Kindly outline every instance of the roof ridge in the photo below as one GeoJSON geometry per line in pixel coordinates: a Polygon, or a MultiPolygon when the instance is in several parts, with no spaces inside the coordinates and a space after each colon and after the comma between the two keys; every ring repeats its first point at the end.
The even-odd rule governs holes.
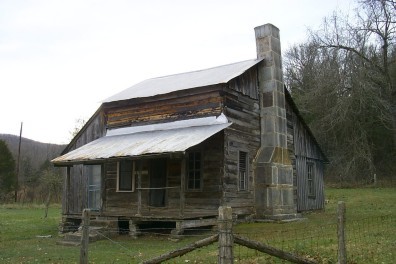
{"type": "Polygon", "coordinates": [[[207,68],[196,70],[184,72],[173,74],[166,75],[162,76],[154,77],[143,80],[142,82],[150,80],[160,79],[163,78],[176,76],[186,74],[192,73],[201,72],[213,69],[221,68],[222,67],[229,66],[245,62],[258,61],[258,59],[247,59],[249,60],[245,60],[232,63],[229,63],[217,66],[207,68]]]}

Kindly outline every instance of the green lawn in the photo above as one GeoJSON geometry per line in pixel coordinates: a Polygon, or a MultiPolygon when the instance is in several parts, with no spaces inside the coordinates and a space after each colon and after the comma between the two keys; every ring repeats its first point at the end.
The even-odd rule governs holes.
{"type": "MultiPolygon", "coordinates": [[[[336,214],[337,202],[341,200],[345,201],[347,206],[347,251],[349,263],[396,263],[396,188],[361,188],[359,189],[326,189],[326,199],[329,201],[324,211],[305,214],[306,220],[302,221],[281,224],[271,223],[251,223],[239,224],[234,227],[234,231],[240,235],[316,259],[321,263],[336,263],[337,250],[336,231],[336,214]]],[[[0,205],[0,263],[78,263],[80,247],[70,247],[55,245],[59,238],[57,230],[60,219],[60,209],[58,205],[50,208],[48,218],[44,219],[44,207],[27,205],[0,205]],[[48,238],[41,238],[36,236],[52,235],[48,238]]],[[[144,260],[208,236],[209,232],[192,233],[177,243],[169,241],[167,235],[152,234],[142,236],[135,240],[125,236],[120,236],[111,240],[103,240],[89,244],[89,257],[90,263],[138,263],[144,260]]],[[[189,253],[168,263],[217,263],[217,244],[189,253]]],[[[278,260],[258,252],[239,246],[234,246],[234,254],[236,259],[235,263],[282,263],[278,260]]]]}

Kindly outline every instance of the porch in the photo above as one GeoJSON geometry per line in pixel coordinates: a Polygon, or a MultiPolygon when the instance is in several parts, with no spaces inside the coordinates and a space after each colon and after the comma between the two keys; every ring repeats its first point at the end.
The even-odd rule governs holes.
{"type": "MultiPolygon", "coordinates": [[[[177,236],[183,234],[186,229],[215,226],[217,223],[218,209],[206,209],[196,210],[192,208],[186,209],[183,215],[180,215],[180,210],[173,208],[148,208],[142,211],[141,215],[137,215],[130,212],[118,213],[107,212],[103,213],[91,211],[91,226],[97,229],[101,229],[101,231],[108,236],[112,236],[122,234],[127,234],[132,237],[137,238],[142,232],[146,232],[154,227],[162,232],[171,230],[170,233],[172,237],[177,238],[177,236]]],[[[62,216],[62,222],[60,226],[60,233],[64,233],[77,232],[82,223],[82,214],[68,214],[62,216]]]]}

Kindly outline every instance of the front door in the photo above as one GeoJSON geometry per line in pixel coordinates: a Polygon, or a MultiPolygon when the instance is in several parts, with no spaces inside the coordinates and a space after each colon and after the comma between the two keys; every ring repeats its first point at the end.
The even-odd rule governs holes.
{"type": "Polygon", "coordinates": [[[165,199],[166,189],[163,187],[166,187],[167,165],[166,167],[167,162],[166,159],[155,159],[150,161],[150,188],[149,199],[149,205],[156,207],[161,207],[165,206],[165,199]]]}
{"type": "Polygon", "coordinates": [[[88,208],[92,210],[100,210],[101,204],[101,165],[84,165],[84,172],[87,176],[88,178],[88,208]]]}

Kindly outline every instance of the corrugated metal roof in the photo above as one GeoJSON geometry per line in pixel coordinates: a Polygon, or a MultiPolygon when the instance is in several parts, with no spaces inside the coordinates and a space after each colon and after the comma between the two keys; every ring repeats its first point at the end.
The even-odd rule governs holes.
{"type": "Polygon", "coordinates": [[[134,127],[112,130],[104,137],[100,138],[51,161],[55,164],[60,165],[70,163],[81,163],[89,161],[112,158],[140,156],[144,155],[165,153],[182,152],[193,146],[197,145],[216,133],[231,125],[225,116],[221,114],[218,118],[214,117],[194,119],[147,126],[134,127]]]}
{"type": "Polygon", "coordinates": [[[146,97],[173,92],[176,91],[205,86],[226,83],[232,79],[240,75],[261,61],[262,60],[249,60],[203,70],[184,73],[145,80],[110,97],[104,100],[104,103],[135,98],[139,98],[146,97]]]}

